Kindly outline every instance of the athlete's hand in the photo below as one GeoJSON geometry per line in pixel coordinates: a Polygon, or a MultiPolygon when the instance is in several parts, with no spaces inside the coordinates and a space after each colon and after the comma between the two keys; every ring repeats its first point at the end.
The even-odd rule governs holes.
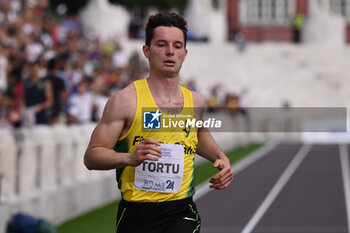
{"type": "Polygon", "coordinates": [[[129,154],[128,160],[127,163],[128,166],[136,166],[140,165],[143,161],[147,160],[158,161],[161,156],[162,153],[159,147],[160,143],[154,139],[149,138],[139,142],[136,148],[133,153],[129,154]]]}
{"type": "Polygon", "coordinates": [[[226,188],[230,185],[233,180],[233,173],[231,167],[231,165],[228,159],[226,160],[220,159],[216,159],[213,164],[214,169],[215,168],[219,168],[217,169],[221,170],[208,181],[211,183],[210,188],[215,188],[213,189],[221,190],[226,188]]]}

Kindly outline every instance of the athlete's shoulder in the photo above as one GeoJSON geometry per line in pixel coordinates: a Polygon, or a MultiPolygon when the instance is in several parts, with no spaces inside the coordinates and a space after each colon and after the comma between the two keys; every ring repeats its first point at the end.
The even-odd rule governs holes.
{"type": "Polygon", "coordinates": [[[137,96],[135,88],[133,84],[131,83],[123,89],[120,90],[113,94],[110,98],[107,104],[103,115],[112,120],[118,119],[123,118],[121,119],[126,119],[130,117],[128,116],[133,116],[133,114],[136,108],[137,102],[137,96]]]}
{"type": "Polygon", "coordinates": [[[206,106],[206,101],[205,97],[201,94],[197,92],[193,91],[191,91],[193,100],[193,103],[194,107],[199,108],[205,108],[206,106]]]}
{"type": "Polygon", "coordinates": [[[111,101],[115,101],[121,103],[127,103],[134,102],[137,97],[136,91],[135,87],[133,83],[131,83],[124,88],[118,91],[111,96],[111,101]]]}

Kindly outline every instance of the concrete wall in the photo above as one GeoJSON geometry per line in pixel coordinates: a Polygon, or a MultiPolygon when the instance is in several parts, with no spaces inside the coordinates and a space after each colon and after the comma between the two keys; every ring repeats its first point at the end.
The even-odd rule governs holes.
{"type": "Polygon", "coordinates": [[[46,126],[38,126],[31,129],[23,129],[13,132],[0,128],[0,174],[1,178],[0,185],[0,233],[4,233],[6,224],[12,214],[19,212],[25,212],[39,218],[47,219],[53,223],[58,224],[104,204],[108,203],[118,198],[119,192],[115,185],[115,171],[88,171],[83,164],[83,156],[94,126],[93,124],[66,127],[62,125],[50,127],[46,126]]]}

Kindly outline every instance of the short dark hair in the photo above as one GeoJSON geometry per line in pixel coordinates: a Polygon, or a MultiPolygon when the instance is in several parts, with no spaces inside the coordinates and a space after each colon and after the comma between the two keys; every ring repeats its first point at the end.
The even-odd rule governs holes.
{"type": "Polygon", "coordinates": [[[187,33],[188,29],[187,22],[182,16],[176,13],[172,12],[161,12],[156,14],[149,17],[146,27],[145,31],[146,35],[145,44],[150,47],[151,40],[152,40],[154,36],[154,32],[155,28],[159,26],[176,27],[180,29],[183,32],[185,45],[186,47],[187,37],[187,33]]]}

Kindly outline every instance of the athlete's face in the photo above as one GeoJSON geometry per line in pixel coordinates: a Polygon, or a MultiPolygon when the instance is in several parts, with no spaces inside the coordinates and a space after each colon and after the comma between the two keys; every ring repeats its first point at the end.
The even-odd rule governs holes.
{"type": "Polygon", "coordinates": [[[150,64],[150,71],[168,77],[176,77],[180,70],[187,54],[187,49],[185,49],[185,45],[183,32],[177,27],[172,27],[160,26],[154,29],[154,36],[149,46],[144,45],[143,49],[144,53],[150,64]]]}

